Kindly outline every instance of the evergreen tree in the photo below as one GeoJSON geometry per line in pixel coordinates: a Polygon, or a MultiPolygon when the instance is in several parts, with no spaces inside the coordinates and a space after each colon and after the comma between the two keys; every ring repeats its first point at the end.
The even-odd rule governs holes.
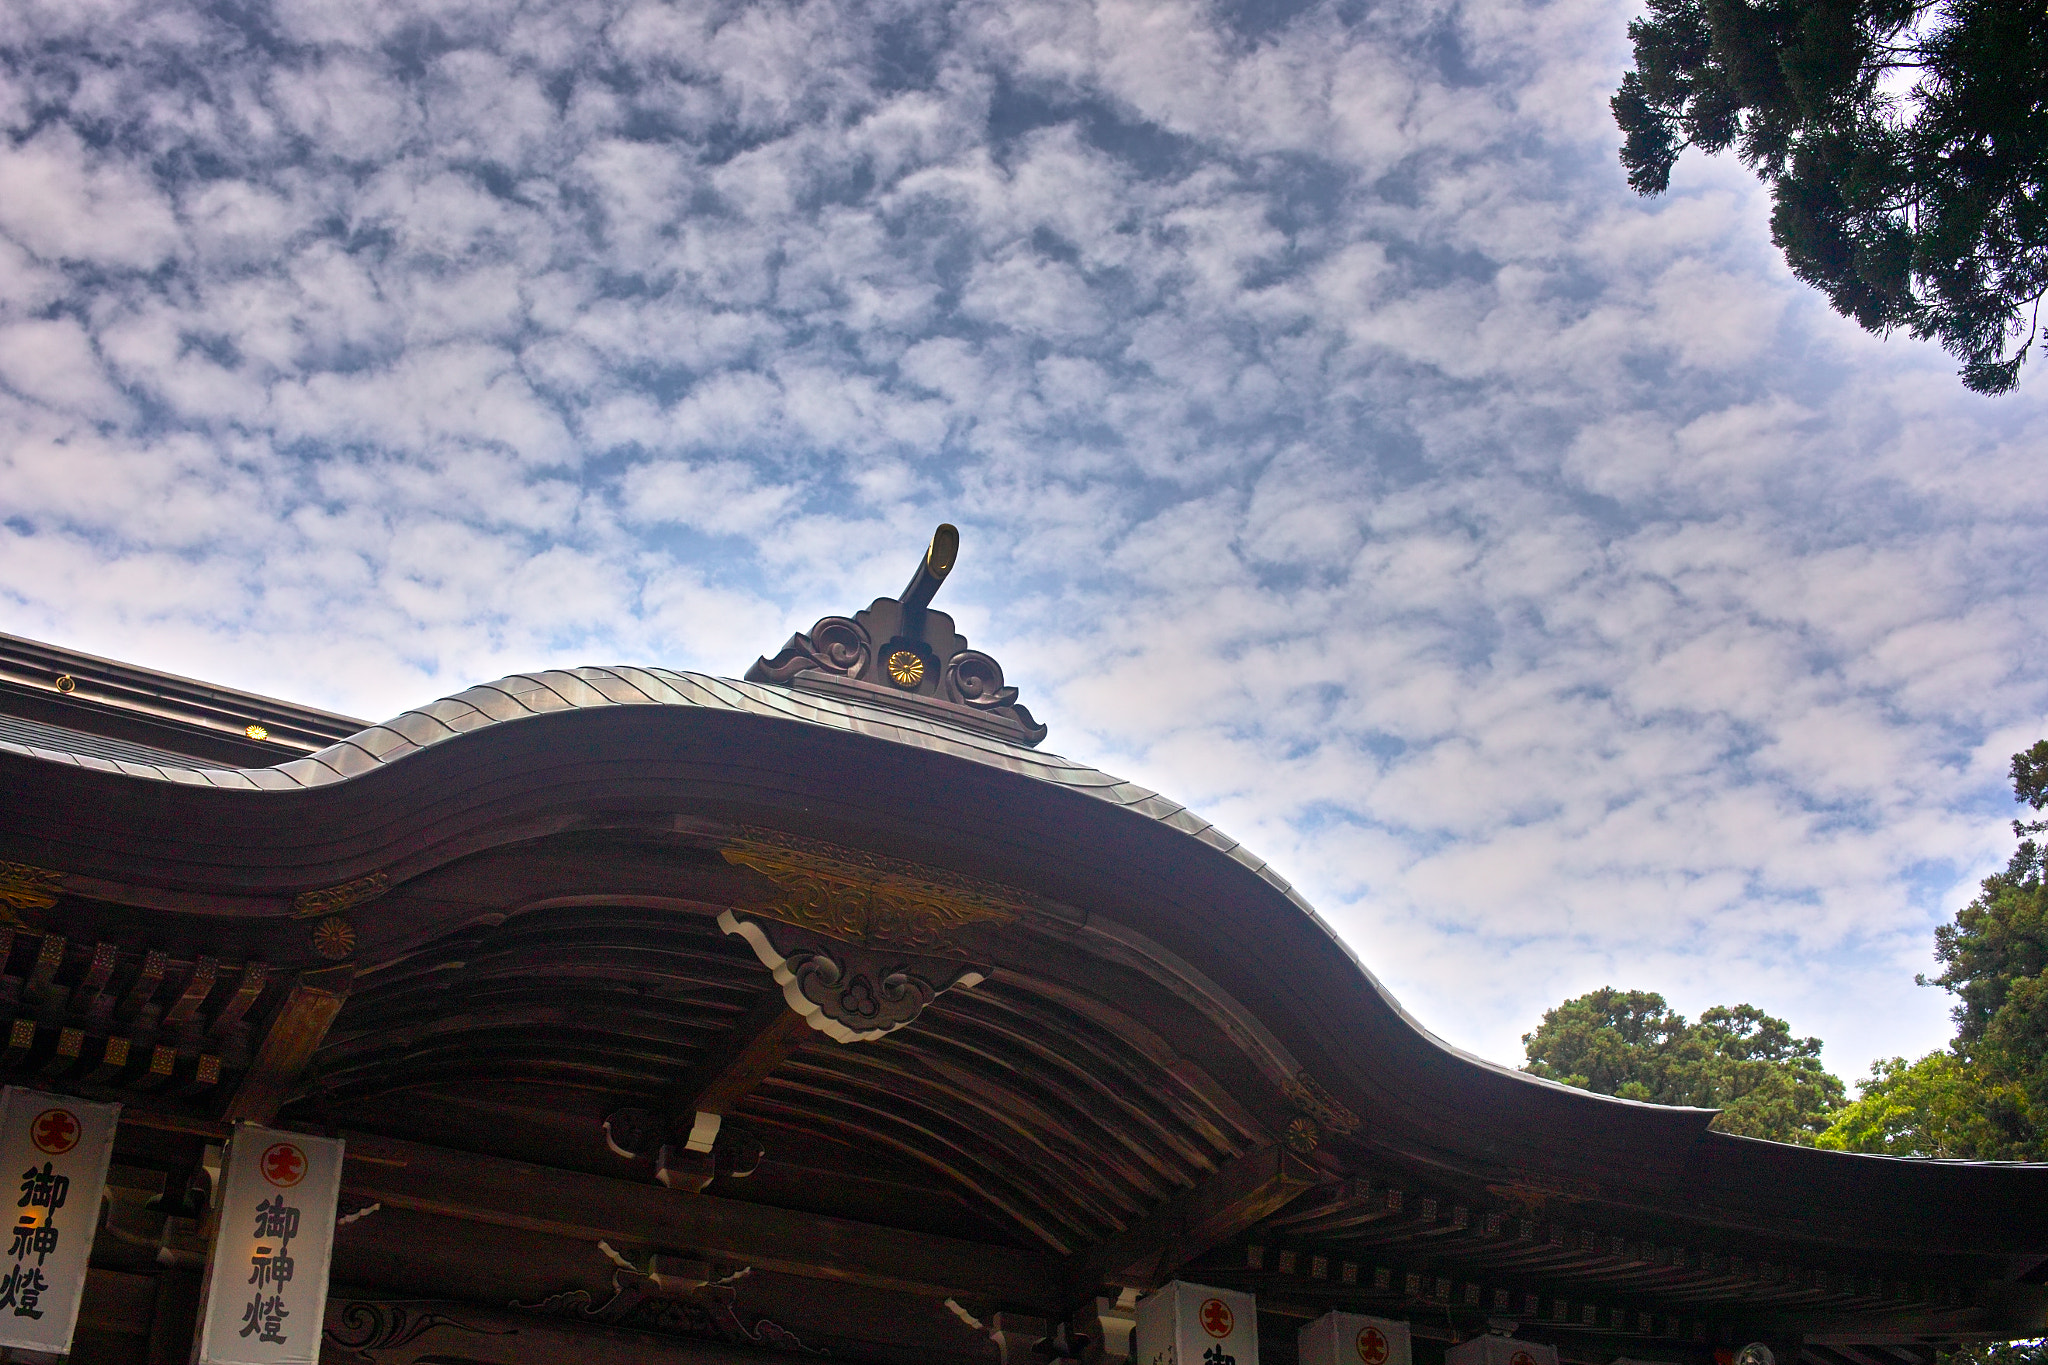
{"type": "MultiPolygon", "coordinates": [[[[1822,1145],[1857,1151],[1989,1159],[2048,1160],[2048,889],[2043,886],[2048,854],[2032,837],[2048,831],[2048,820],[2014,821],[2019,844],[2004,870],[1985,879],[1976,898],[1936,932],[1936,956],[1946,969],[1931,982],[1955,994],[1956,1036],[1949,1049],[1908,1064],[1901,1057],[1880,1064],[1821,1139],[1822,1145]]],[[[2038,812],[2048,807],[2048,739],[2012,757],[2011,773],[2016,798],[2038,812]]]]}
{"type": "Polygon", "coordinates": [[[1843,1101],[1844,1084],[1820,1065],[1820,1039],[1793,1037],[1787,1024],[1748,1004],[1710,1009],[1691,1025],[1657,993],[1601,988],[1549,1010],[1537,1030],[1523,1037],[1531,1073],[1597,1092],[1656,1103],[1721,1109],[1713,1125],[1722,1131],[1786,1142],[1811,1144],[1843,1101]]]}
{"type": "Polygon", "coordinates": [[[1868,1079],[1858,1083],[1859,1097],[1842,1108],[1816,1145],[1840,1150],[1908,1157],[1995,1159],[2021,1156],[2013,1140],[2015,1130],[2024,1132],[2027,1107],[2024,1096],[2009,1084],[2000,1084],[1981,1067],[1951,1051],[1940,1050],[1909,1063],[1902,1056],[1876,1062],[1868,1079]]]}
{"type": "Polygon", "coordinates": [[[1678,156],[1689,146],[1714,154],[1730,148],[1773,189],[1772,235],[1797,277],[1822,290],[1837,310],[1875,333],[1903,330],[1936,341],[1961,360],[1964,385],[1987,395],[2010,391],[2039,326],[2038,309],[2048,285],[2048,0],[1649,0],[1647,14],[1630,25],[1636,62],[1612,100],[1631,186],[1643,194],[1662,193],[1678,156]]]}

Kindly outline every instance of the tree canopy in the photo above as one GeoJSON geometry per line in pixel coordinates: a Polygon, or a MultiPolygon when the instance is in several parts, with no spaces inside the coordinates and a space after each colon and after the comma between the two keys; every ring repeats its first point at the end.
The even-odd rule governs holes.
{"type": "Polygon", "coordinates": [[[1662,193],[1680,154],[1690,146],[1714,154],[1731,148],[1773,191],[1772,237],[1798,277],[1822,291],[1838,311],[1881,335],[1900,329],[1938,343],[1961,360],[1964,385],[1987,395],[2010,391],[2039,328],[2039,309],[2048,277],[2048,0],[1649,0],[1646,14],[1630,25],[1636,62],[1612,100],[1630,185],[1642,194],[1662,193]]]}
{"type": "MultiPolygon", "coordinates": [[[[1649,1102],[1721,1108],[1713,1126],[1739,1134],[1863,1153],[1942,1158],[2048,1160],[2048,851],[2037,838],[2048,834],[2048,818],[2013,822],[2019,844],[2004,870],[1984,879],[1976,897],[1936,932],[1936,955],[1945,970],[1930,982],[1955,994],[1956,1037],[1950,1047],[1909,1062],[1903,1057],[1877,1061],[1854,1101],[1844,1102],[1842,1083],[1820,1067],[1818,1038],[1794,1038],[1786,1024],[1749,1005],[1710,1009],[1691,1025],[1657,993],[1603,988],[1560,1004],[1524,1040],[1530,1072],[1591,1090],[1649,1102]]],[[[2008,1343],[1980,1343],[1940,1353],[1939,1365],[2048,1365],[2048,1339],[2008,1343]]],[[[2016,799],[2039,814],[2048,809],[2048,739],[2012,756],[2010,772],[2016,799]]]]}
{"type": "Polygon", "coordinates": [[[1597,1092],[1656,1103],[1721,1109],[1713,1126],[1740,1135],[1811,1144],[1843,1101],[1844,1085],[1819,1063],[1820,1039],[1793,1037],[1787,1024],[1748,1004],[1708,1009],[1694,1024],[1672,1010],[1660,994],[1603,987],[1548,1011],[1537,1029],[1523,1038],[1531,1073],[1597,1092]]]}
{"type": "MultiPolygon", "coordinates": [[[[1977,896],[1936,932],[1936,955],[1945,970],[1930,982],[1955,994],[1956,1036],[1949,1048],[1909,1063],[1900,1057],[1881,1062],[1819,1141],[1822,1145],[1861,1152],[1988,1159],[2048,1160],[2048,887],[2043,887],[2048,854],[2034,837],[2048,831],[2048,820],[2014,821],[2019,844],[2004,870],[1984,879],[1977,896]]],[[[2015,797],[2037,813],[2048,807],[2048,739],[2012,756],[2011,773],[2015,797]]]]}

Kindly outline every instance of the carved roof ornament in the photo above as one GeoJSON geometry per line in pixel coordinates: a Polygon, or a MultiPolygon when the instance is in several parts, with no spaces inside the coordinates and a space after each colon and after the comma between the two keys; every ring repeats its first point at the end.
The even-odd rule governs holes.
{"type": "Polygon", "coordinates": [[[875,1040],[914,1021],[936,996],[956,987],[970,988],[986,978],[987,969],[965,961],[855,945],[769,919],[744,918],[727,909],[717,918],[721,929],[746,941],[783,991],[785,1003],[813,1028],[842,1044],[875,1040]]]}
{"type": "Polygon", "coordinates": [[[1001,927],[1014,921],[1023,908],[1017,897],[1004,888],[879,855],[845,849],[783,833],[752,829],[720,850],[725,861],[760,874],[777,887],[775,896],[739,905],[741,910],[849,943],[941,956],[967,956],[959,934],[975,926],[1001,927]]]}
{"type": "Polygon", "coordinates": [[[376,872],[336,886],[298,893],[293,902],[294,917],[302,919],[326,916],[378,899],[391,889],[387,873],[376,872]]]}
{"type": "Polygon", "coordinates": [[[1283,1083],[1283,1092],[1302,1113],[1319,1122],[1322,1128],[1340,1135],[1351,1135],[1362,1125],[1359,1117],[1332,1095],[1307,1070],[1299,1070],[1293,1079],[1283,1083]]]}
{"type": "Polygon", "coordinates": [[[724,932],[744,938],[783,989],[786,1004],[814,1028],[841,1043],[872,1041],[915,1020],[937,994],[978,984],[990,970],[975,951],[978,934],[1012,923],[1025,907],[1005,888],[897,860],[773,831],[752,829],[720,850],[726,861],[759,874],[776,888],[769,897],[744,900],[719,916],[724,932]]]}
{"type": "MultiPolygon", "coordinates": [[[[0,861],[0,906],[15,909],[38,909],[55,907],[60,892],[63,873],[30,865],[0,861]]],[[[12,915],[0,915],[0,920],[11,920],[12,915]]]]}
{"type": "Polygon", "coordinates": [[[1028,746],[1040,744],[1047,732],[1017,700],[1017,690],[1004,684],[1002,668],[990,655],[970,649],[949,615],[929,609],[929,603],[953,567],[959,546],[958,529],[941,523],[900,598],[879,598],[852,617],[825,616],[806,633],[796,633],[774,657],[760,657],[744,676],[748,681],[789,685],[869,701],[971,728],[1028,746]]]}

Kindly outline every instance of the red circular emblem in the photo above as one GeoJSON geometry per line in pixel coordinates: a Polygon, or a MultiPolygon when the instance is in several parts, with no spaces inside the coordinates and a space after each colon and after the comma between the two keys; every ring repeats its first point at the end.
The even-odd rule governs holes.
{"type": "Polygon", "coordinates": [[[1525,1350],[1516,1350],[1509,1360],[1509,1365],[1537,1365],[1534,1357],[1525,1350]]]}
{"type": "Polygon", "coordinates": [[[70,1112],[59,1107],[42,1112],[34,1121],[31,1128],[32,1141],[39,1150],[50,1155],[63,1155],[72,1150],[79,1141],[82,1131],[79,1120],[70,1112]]]}
{"type": "Polygon", "coordinates": [[[1389,1355],[1389,1343],[1385,1334],[1375,1327],[1368,1326],[1362,1329],[1356,1337],[1355,1348],[1362,1365],[1384,1365],[1389,1355]]]}
{"type": "Polygon", "coordinates": [[[304,1178],[307,1165],[303,1152],[295,1145],[288,1143],[277,1143],[265,1150],[260,1159],[260,1169],[265,1179],[274,1186],[285,1188],[294,1186],[304,1178]]]}
{"type": "Polygon", "coordinates": [[[1227,1337],[1232,1331],[1234,1324],[1234,1315],[1228,1305],[1215,1297],[1204,1301],[1200,1307],[1198,1315],[1201,1326],[1211,1336],[1219,1339],[1227,1337]]]}

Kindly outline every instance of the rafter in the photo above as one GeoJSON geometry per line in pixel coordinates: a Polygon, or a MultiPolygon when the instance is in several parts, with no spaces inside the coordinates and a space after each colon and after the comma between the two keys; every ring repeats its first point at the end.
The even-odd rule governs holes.
{"type": "Polygon", "coordinates": [[[295,1087],[349,995],[356,971],[353,963],[301,972],[274,1016],[253,1063],[227,1107],[224,1117],[230,1122],[244,1119],[260,1123],[270,1121],[295,1087]]]}
{"type": "Polygon", "coordinates": [[[1176,1269],[1276,1212],[1327,1178],[1319,1169],[1278,1144],[1239,1157],[1102,1244],[1081,1255],[1078,1291],[1091,1296],[1101,1284],[1152,1290],[1168,1281],[1176,1269]]]}
{"type": "Polygon", "coordinates": [[[787,1058],[818,1036],[804,1018],[788,1008],[779,988],[763,992],[749,1011],[707,1049],[697,1067],[663,1097],[663,1106],[670,1115],[687,1124],[697,1113],[725,1117],[787,1058]]]}
{"type": "Polygon", "coordinates": [[[934,1297],[970,1297],[1027,1307],[1048,1308],[1060,1301],[1061,1262],[1019,1250],[721,1198],[349,1132],[343,1190],[385,1205],[587,1241],[656,1248],[813,1278],[836,1280],[934,1297]]]}
{"type": "MultiPolygon", "coordinates": [[[[656,1178],[670,1189],[701,1191],[710,1184],[718,1169],[714,1149],[725,1117],[792,1054],[815,1038],[807,1020],[787,1007],[781,990],[769,990],[723,1035],[714,1042],[692,1072],[663,1095],[657,1132],[671,1132],[682,1141],[680,1147],[662,1144],[656,1178]]],[[[608,1138],[619,1151],[616,1139],[610,1137],[612,1121],[607,1122],[608,1138]]]]}

